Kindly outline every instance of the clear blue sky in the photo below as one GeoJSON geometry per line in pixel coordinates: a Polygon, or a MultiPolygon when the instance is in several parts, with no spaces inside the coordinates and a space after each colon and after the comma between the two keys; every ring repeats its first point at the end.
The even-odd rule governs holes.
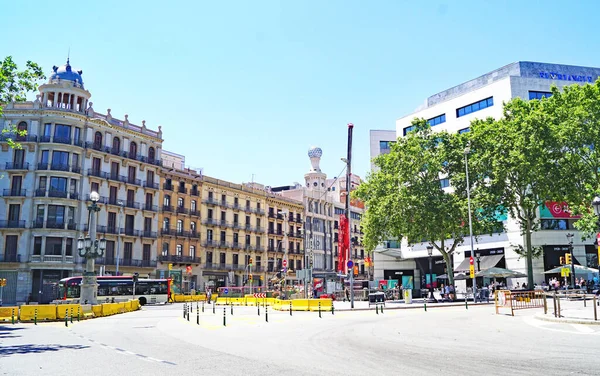
{"type": "Polygon", "coordinates": [[[353,171],[364,177],[369,168],[369,129],[394,129],[396,119],[410,113],[430,95],[514,61],[525,60],[600,67],[596,27],[600,6],[598,1],[393,1],[160,1],[117,1],[86,2],[10,1],[1,5],[5,32],[0,47],[0,57],[12,55],[21,66],[27,59],[40,63],[48,76],[53,65],[63,65],[70,47],[72,66],[83,69],[86,88],[91,92],[95,110],[104,113],[108,107],[116,118],[128,113],[130,121],[139,125],[143,119],[150,128],[163,127],[165,149],[186,155],[188,165],[204,168],[204,174],[236,182],[255,180],[268,185],[282,185],[302,180],[310,165],[306,153],[311,144],[323,147],[322,168],[332,178],[344,167],[339,158],[345,156],[347,123],[355,123],[353,171]]]}

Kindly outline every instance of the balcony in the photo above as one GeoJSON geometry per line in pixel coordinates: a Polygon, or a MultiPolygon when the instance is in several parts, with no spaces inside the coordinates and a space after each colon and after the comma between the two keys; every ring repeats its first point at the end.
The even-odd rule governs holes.
{"type": "Polygon", "coordinates": [[[256,208],[255,213],[259,215],[264,215],[265,213],[265,211],[264,210],[260,208],[256,208]]]}
{"type": "Polygon", "coordinates": [[[181,193],[186,194],[187,192],[187,188],[183,187],[179,186],[181,187],[178,187],[178,192],[181,193]]]}
{"type": "Polygon", "coordinates": [[[263,252],[266,249],[260,245],[257,245],[253,248],[255,248],[255,251],[263,252]]]}
{"type": "Polygon", "coordinates": [[[145,204],[142,206],[142,210],[157,212],[158,210],[158,206],[150,204],[145,204]]]}
{"type": "Polygon", "coordinates": [[[268,246],[267,249],[269,252],[276,252],[276,250],[277,250],[275,246],[268,246]]]}
{"type": "Polygon", "coordinates": [[[163,205],[162,210],[164,212],[173,212],[173,207],[169,205],[163,205]]]}
{"type": "Polygon", "coordinates": [[[220,222],[212,218],[207,218],[202,221],[202,223],[206,225],[210,225],[214,226],[218,224],[220,222]]]}
{"type": "Polygon", "coordinates": [[[54,190],[50,189],[48,192],[48,197],[59,198],[67,198],[68,196],[68,195],[67,191],[54,190]]]}
{"type": "Polygon", "coordinates": [[[173,189],[173,185],[165,183],[163,185],[163,189],[166,190],[172,191],[173,189]]]}
{"type": "Polygon", "coordinates": [[[158,190],[159,189],[159,185],[160,184],[149,181],[145,181],[143,184],[144,187],[147,188],[154,189],[158,190]]]}
{"type": "Polygon", "coordinates": [[[157,237],[157,232],[144,230],[142,231],[140,231],[140,233],[141,237],[146,238],[156,239],[157,237]]]}
{"type": "Polygon", "coordinates": [[[229,227],[229,223],[225,220],[220,220],[218,223],[219,226],[224,227],[229,227]]]}
{"type": "Polygon", "coordinates": [[[188,209],[184,207],[178,206],[176,209],[176,213],[181,214],[189,214],[189,210],[188,209]]]}
{"type": "Polygon", "coordinates": [[[161,234],[161,235],[170,236],[174,236],[176,232],[175,229],[165,228],[164,228],[160,230],[161,234]]]}
{"type": "Polygon", "coordinates": [[[140,236],[140,232],[139,230],[135,230],[132,228],[127,228],[127,226],[124,230],[123,228],[120,229],[121,233],[127,236],[133,236],[137,237],[140,236]]]}
{"type": "Polygon", "coordinates": [[[98,151],[102,151],[103,149],[103,147],[101,143],[87,142],[85,142],[85,148],[90,148],[98,151]]]}
{"type": "Polygon", "coordinates": [[[29,170],[29,163],[27,162],[6,162],[5,167],[6,170],[29,170]]]}
{"type": "Polygon", "coordinates": [[[109,174],[98,169],[88,169],[88,176],[93,176],[105,179],[108,179],[109,174]]]}
{"type": "Polygon", "coordinates": [[[141,267],[154,268],[158,265],[156,260],[146,260],[134,259],[130,259],[124,258],[126,259],[120,259],[120,266],[141,267]]]}
{"type": "Polygon", "coordinates": [[[219,201],[218,201],[213,198],[209,197],[210,198],[203,199],[202,202],[209,205],[218,205],[219,203],[219,201]]]}
{"type": "Polygon", "coordinates": [[[119,157],[120,153],[120,149],[119,148],[115,148],[114,147],[110,148],[110,153],[114,155],[118,155],[119,157]]]}
{"type": "Polygon", "coordinates": [[[277,214],[272,211],[269,211],[268,216],[270,218],[276,218],[277,214]]]}
{"type": "Polygon", "coordinates": [[[26,221],[22,220],[0,220],[0,228],[26,228],[26,221]]]}
{"type": "Polygon", "coordinates": [[[109,175],[108,173],[107,179],[111,180],[125,183],[127,181],[127,177],[125,176],[118,175],[118,173],[113,173],[112,171],[109,175]]]}
{"type": "Polygon", "coordinates": [[[219,204],[221,206],[225,208],[229,208],[230,206],[227,202],[226,200],[221,200],[219,204]]]}
{"type": "Polygon", "coordinates": [[[71,145],[72,143],[72,139],[68,137],[56,137],[56,135],[53,139],[53,142],[56,143],[71,145]]]}
{"type": "Polygon", "coordinates": [[[240,250],[244,249],[243,245],[241,243],[237,242],[233,242],[231,245],[231,248],[235,249],[239,249],[240,250]]]}
{"type": "MultiPolygon", "coordinates": [[[[108,234],[117,234],[125,232],[122,228],[119,232],[119,229],[113,225],[107,226],[102,226],[98,225],[96,229],[97,233],[108,234]]],[[[86,223],[83,228],[83,232],[88,231],[88,226],[86,223]]]]}
{"type": "Polygon", "coordinates": [[[235,203],[234,201],[233,208],[235,210],[241,210],[241,208],[239,204],[240,203],[235,203]]]}
{"type": "Polygon", "coordinates": [[[238,222],[233,222],[233,225],[232,225],[234,229],[238,229],[239,230],[243,229],[243,226],[238,222]]]}
{"type": "Polygon", "coordinates": [[[27,193],[27,190],[23,189],[4,189],[3,192],[3,196],[6,197],[26,197],[27,193]]]}
{"type": "Polygon", "coordinates": [[[257,225],[254,229],[255,233],[256,232],[262,233],[266,231],[265,230],[264,227],[258,226],[257,225]]]}
{"type": "Polygon", "coordinates": [[[41,143],[49,143],[51,140],[51,136],[47,135],[42,135],[44,136],[40,136],[39,141],[41,143]]]}
{"type": "Polygon", "coordinates": [[[50,170],[56,171],[60,171],[69,172],[70,170],[70,165],[68,164],[53,163],[51,164],[50,165],[50,170]]]}
{"type": "Polygon", "coordinates": [[[296,217],[296,222],[299,223],[303,223],[303,221],[301,217],[299,216],[296,217]]]}
{"type": "Polygon", "coordinates": [[[37,168],[35,169],[40,170],[48,170],[49,164],[47,163],[42,162],[37,164],[37,168]]]}
{"type": "Polygon", "coordinates": [[[247,205],[244,207],[244,211],[249,213],[253,213],[253,210],[251,206],[247,205]]]}
{"type": "Polygon", "coordinates": [[[197,196],[199,195],[199,191],[196,189],[192,189],[190,193],[193,196],[197,196]]]}
{"type": "Polygon", "coordinates": [[[202,246],[207,247],[218,247],[218,242],[214,240],[210,239],[211,240],[206,240],[202,242],[202,246]]]}
{"type": "Polygon", "coordinates": [[[0,134],[0,142],[7,142],[8,139],[10,139],[20,143],[27,142],[37,142],[39,136],[35,135],[27,135],[23,136],[17,135],[13,133],[8,133],[6,134],[0,134]]]}
{"type": "Polygon", "coordinates": [[[51,255],[45,254],[47,255],[31,255],[30,257],[30,261],[33,262],[58,263],[71,263],[75,262],[73,256],[69,255],[51,255]]]}
{"type": "Polygon", "coordinates": [[[200,234],[196,231],[189,231],[188,233],[188,237],[193,238],[199,239],[200,238],[200,234]]]}
{"type": "Polygon", "coordinates": [[[189,214],[195,216],[199,216],[201,215],[199,211],[195,210],[192,210],[192,208],[189,212],[189,214]]]}
{"type": "Polygon", "coordinates": [[[250,244],[245,244],[244,246],[244,250],[248,251],[252,251],[256,249],[250,244]]]}
{"type": "Polygon", "coordinates": [[[201,262],[201,258],[197,257],[186,256],[172,255],[161,255],[163,256],[159,256],[159,261],[162,262],[166,262],[180,264],[200,264],[201,262]]]}
{"type": "MultiPolygon", "coordinates": [[[[135,209],[141,209],[141,204],[136,202],[130,201],[125,201],[124,203],[124,207],[135,209]]],[[[117,203],[118,205],[118,202],[117,203]]]]}
{"type": "Polygon", "coordinates": [[[37,197],[45,197],[46,195],[46,190],[44,189],[36,189],[34,194],[36,198],[37,197]]]}
{"type": "Polygon", "coordinates": [[[268,234],[275,234],[275,230],[273,228],[269,228],[268,230],[268,234]]]}
{"type": "Polygon", "coordinates": [[[12,263],[21,262],[21,259],[20,254],[6,254],[6,253],[1,257],[0,258],[0,262],[7,262],[12,263]]]}
{"type": "Polygon", "coordinates": [[[125,183],[135,185],[139,186],[142,186],[141,180],[134,177],[127,176],[125,183]]]}
{"type": "Polygon", "coordinates": [[[83,147],[84,145],[83,141],[81,140],[74,140],[73,145],[80,147],[83,147]]]}

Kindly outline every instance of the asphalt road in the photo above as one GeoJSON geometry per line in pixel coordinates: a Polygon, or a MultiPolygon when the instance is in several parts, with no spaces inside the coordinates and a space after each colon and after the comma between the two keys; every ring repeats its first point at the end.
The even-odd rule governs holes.
{"type": "Polygon", "coordinates": [[[227,326],[223,327],[223,307],[217,307],[215,315],[209,307],[200,317],[200,325],[196,325],[196,311],[185,321],[182,315],[182,304],[163,306],[145,307],[142,311],[75,323],[66,328],[63,323],[0,325],[0,375],[199,375],[396,375],[400,374],[417,375],[600,375],[600,326],[561,324],[542,322],[533,318],[534,311],[520,311],[517,317],[495,315],[492,306],[456,307],[422,310],[387,310],[377,316],[374,311],[323,313],[320,319],[317,313],[295,313],[269,311],[269,323],[265,322],[264,308],[258,317],[256,307],[234,307],[234,316],[226,309],[227,326]]]}

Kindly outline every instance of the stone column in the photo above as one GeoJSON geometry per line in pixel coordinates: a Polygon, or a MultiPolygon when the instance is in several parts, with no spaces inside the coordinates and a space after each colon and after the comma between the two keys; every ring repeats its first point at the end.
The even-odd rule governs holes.
{"type": "MultiPolygon", "coordinates": [[[[80,302],[82,304],[97,304],[97,284],[95,270],[95,257],[86,257],[86,268],[83,276],[81,285],[80,302]]],[[[95,252],[94,247],[96,240],[96,226],[97,212],[91,212],[90,223],[89,236],[91,240],[92,249],[90,249],[90,252],[95,252]]]]}

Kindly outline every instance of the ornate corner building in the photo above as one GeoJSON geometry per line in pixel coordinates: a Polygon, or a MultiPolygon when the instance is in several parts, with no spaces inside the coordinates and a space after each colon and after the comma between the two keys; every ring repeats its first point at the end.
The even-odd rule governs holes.
{"type": "Polygon", "coordinates": [[[114,274],[118,264],[120,273],[151,274],[156,267],[159,193],[159,170],[161,163],[162,132],[148,129],[143,121],[141,126],[130,123],[126,114],[124,121],[113,118],[109,109],[106,114],[96,113],[90,100],[91,94],[85,89],[81,71],[74,71],[68,60],[64,66],[54,68],[47,83],[41,85],[36,100],[32,102],[10,103],[4,107],[3,129],[12,128],[27,131],[27,135],[5,134],[0,138],[0,170],[4,170],[0,185],[0,276],[8,280],[4,293],[4,302],[9,304],[26,301],[31,294],[32,301],[47,302],[55,298],[54,285],[59,279],[82,272],[82,265],[76,248],[77,238],[87,232],[88,215],[87,202],[90,192],[97,191],[101,197],[97,233],[108,240],[104,258],[95,261],[98,270],[114,274]],[[7,137],[23,145],[21,149],[9,149],[7,137]]]}

